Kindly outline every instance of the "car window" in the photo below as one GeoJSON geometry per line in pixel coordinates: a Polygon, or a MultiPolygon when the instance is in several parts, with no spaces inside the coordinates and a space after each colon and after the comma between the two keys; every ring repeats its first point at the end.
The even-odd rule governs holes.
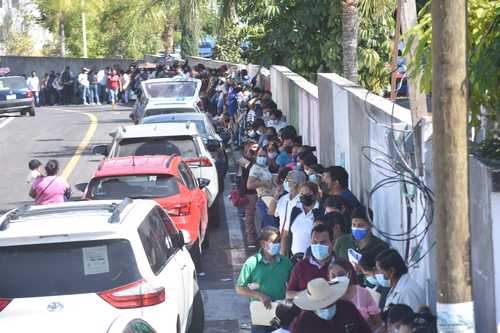
{"type": "Polygon", "coordinates": [[[144,83],[145,88],[148,95],[152,98],[183,98],[187,97],[191,98],[195,95],[197,86],[197,82],[193,81],[176,81],[174,82],[150,82],[144,83]]]}
{"type": "Polygon", "coordinates": [[[88,192],[91,199],[103,200],[104,199],[122,199],[126,197],[135,198],[164,198],[179,194],[179,189],[177,179],[171,175],[146,174],[144,175],[114,176],[99,178],[94,180],[90,183],[88,192]]]}
{"type": "Polygon", "coordinates": [[[179,163],[179,172],[186,185],[189,189],[195,189],[196,187],[196,182],[193,175],[192,175],[191,171],[187,165],[183,163],[179,163]]]}
{"type": "Polygon", "coordinates": [[[193,108],[156,108],[152,109],[148,109],[144,111],[144,113],[143,117],[147,117],[159,115],[169,114],[188,113],[197,112],[197,110],[193,108]]]}
{"type": "Polygon", "coordinates": [[[208,133],[205,122],[202,120],[191,120],[173,119],[169,119],[161,117],[160,118],[152,117],[148,117],[143,120],[142,124],[161,123],[171,123],[184,124],[188,122],[194,123],[196,126],[197,130],[200,135],[204,135],[208,133]]]}
{"type": "Polygon", "coordinates": [[[155,331],[149,324],[142,320],[138,319],[134,320],[128,324],[127,325],[123,331],[123,333],[156,333],[156,329],[155,331]]]}
{"type": "Polygon", "coordinates": [[[0,90],[10,90],[10,89],[14,90],[27,89],[27,85],[24,79],[20,77],[3,77],[5,78],[0,78],[0,90]]]}
{"type": "Polygon", "coordinates": [[[156,155],[172,155],[176,154],[181,156],[184,158],[194,158],[198,156],[198,153],[193,138],[189,137],[159,137],[157,138],[142,138],[124,139],[119,142],[117,153],[115,157],[137,156],[156,155]]]}
{"type": "Polygon", "coordinates": [[[138,270],[134,254],[128,240],[122,239],[56,243],[0,247],[0,298],[17,298],[50,296],[101,292],[138,281],[142,278],[138,270]]]}
{"type": "Polygon", "coordinates": [[[146,218],[141,224],[138,230],[140,238],[150,265],[153,272],[157,275],[163,270],[168,260],[173,254],[175,251],[174,241],[167,232],[165,222],[158,210],[155,208],[146,218]]]}

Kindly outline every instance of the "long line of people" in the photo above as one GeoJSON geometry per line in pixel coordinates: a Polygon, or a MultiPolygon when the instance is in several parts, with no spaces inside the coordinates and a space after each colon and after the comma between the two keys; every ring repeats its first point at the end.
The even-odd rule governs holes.
{"type": "Polygon", "coordinates": [[[322,166],[315,155],[315,148],[303,144],[295,128],[287,124],[282,112],[278,110],[269,91],[263,91],[253,85],[246,72],[235,73],[223,68],[216,73],[209,73],[204,105],[214,118],[225,119],[229,134],[228,141],[241,149],[241,158],[237,159],[237,185],[230,196],[242,215],[247,247],[257,252],[248,258],[241,270],[236,287],[237,293],[276,311],[276,318],[267,325],[252,325],[252,333],[287,332],[297,333],[314,332],[435,332],[435,318],[428,311],[424,314],[418,313],[425,304],[424,292],[412,277],[407,264],[396,249],[374,234],[372,223],[376,223],[372,210],[364,206],[350,190],[348,172],[341,166],[322,166]],[[261,224],[256,226],[256,215],[261,224]]]}

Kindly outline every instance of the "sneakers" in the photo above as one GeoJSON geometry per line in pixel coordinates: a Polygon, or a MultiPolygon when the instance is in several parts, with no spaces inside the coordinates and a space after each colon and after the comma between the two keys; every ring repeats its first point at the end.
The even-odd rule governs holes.
{"type": "Polygon", "coordinates": [[[99,102],[97,102],[97,105],[103,105],[99,102]]]}

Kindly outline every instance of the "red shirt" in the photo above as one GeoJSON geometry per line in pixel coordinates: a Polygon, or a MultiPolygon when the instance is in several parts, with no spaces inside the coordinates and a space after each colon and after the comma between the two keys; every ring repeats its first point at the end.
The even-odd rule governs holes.
{"type": "Polygon", "coordinates": [[[117,75],[109,75],[108,78],[108,87],[111,89],[119,89],[119,87],[120,77],[117,75]]]}
{"type": "Polygon", "coordinates": [[[319,264],[311,257],[307,257],[297,263],[296,263],[292,270],[290,278],[287,286],[287,290],[294,291],[302,291],[307,289],[307,284],[312,280],[316,278],[323,278],[329,280],[328,268],[328,264],[323,265],[323,267],[318,267],[319,264]]]}
{"type": "Polygon", "coordinates": [[[327,321],[320,318],[313,311],[302,311],[292,324],[291,333],[341,333],[345,332],[354,333],[370,333],[371,330],[368,324],[356,308],[351,302],[343,300],[338,300],[336,303],[336,314],[332,319],[327,321]]]}

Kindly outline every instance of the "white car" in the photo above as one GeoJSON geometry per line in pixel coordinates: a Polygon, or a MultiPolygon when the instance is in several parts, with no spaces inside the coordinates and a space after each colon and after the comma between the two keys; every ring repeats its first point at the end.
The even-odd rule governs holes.
{"type": "Polygon", "coordinates": [[[152,79],[141,82],[141,94],[140,98],[136,103],[130,117],[136,124],[140,123],[144,117],[166,114],[182,113],[201,112],[198,106],[200,89],[202,84],[201,80],[197,79],[158,78],[160,79],[152,79]]]}
{"type": "Polygon", "coordinates": [[[25,207],[13,210],[0,217],[0,326],[2,332],[22,333],[37,332],[108,332],[117,320],[125,316],[145,321],[159,333],[199,333],[203,332],[204,318],[203,302],[196,278],[194,265],[184,245],[183,233],[179,232],[161,207],[155,201],[126,199],[122,201],[77,202],[40,206],[25,207]]]}
{"type": "Polygon", "coordinates": [[[183,157],[184,161],[188,164],[195,178],[204,178],[210,180],[208,186],[204,188],[207,195],[208,204],[209,208],[212,207],[219,193],[218,174],[215,160],[204,143],[203,139],[198,130],[194,122],[186,123],[166,123],[146,124],[124,127],[119,127],[116,131],[112,133],[113,141],[110,146],[104,145],[95,146],[92,152],[104,155],[109,158],[132,156],[159,155],[170,155],[177,154],[183,157]]]}

